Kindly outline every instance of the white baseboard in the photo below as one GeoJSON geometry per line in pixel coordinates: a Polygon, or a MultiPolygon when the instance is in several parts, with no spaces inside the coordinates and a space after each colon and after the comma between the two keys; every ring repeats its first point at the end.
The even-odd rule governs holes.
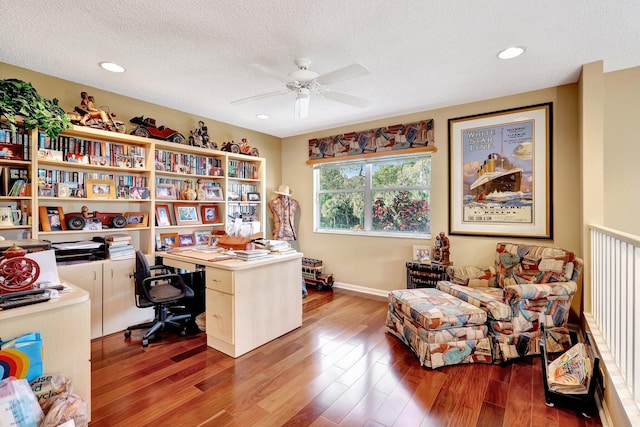
{"type": "Polygon", "coordinates": [[[382,290],[371,288],[364,287],[341,282],[334,282],[333,288],[336,288],[348,290],[365,294],[369,295],[378,296],[387,299],[388,297],[389,291],[382,290]]]}

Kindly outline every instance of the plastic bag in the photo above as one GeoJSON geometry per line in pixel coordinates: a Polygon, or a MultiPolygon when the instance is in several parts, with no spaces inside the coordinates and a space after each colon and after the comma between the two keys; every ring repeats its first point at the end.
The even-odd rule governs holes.
{"type": "Polygon", "coordinates": [[[66,392],[58,395],[51,399],[50,407],[48,412],[38,427],[55,427],[69,420],[73,419],[76,427],[88,427],[89,412],[87,403],[79,396],[73,393],[66,392]]]}
{"type": "Polygon", "coordinates": [[[52,398],[60,394],[73,391],[72,381],[61,374],[57,373],[56,374],[44,375],[37,378],[30,382],[30,385],[44,413],[46,414],[51,406],[52,398]]]}
{"type": "Polygon", "coordinates": [[[0,427],[37,427],[39,422],[44,418],[44,414],[35,397],[28,382],[24,379],[17,379],[13,376],[0,381],[0,427]]]}

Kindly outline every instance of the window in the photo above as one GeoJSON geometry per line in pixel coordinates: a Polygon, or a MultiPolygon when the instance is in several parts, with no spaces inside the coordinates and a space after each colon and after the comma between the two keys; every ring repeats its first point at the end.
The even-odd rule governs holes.
{"type": "Polygon", "coordinates": [[[319,164],[314,167],[314,229],[318,232],[330,232],[373,235],[424,237],[430,238],[430,211],[429,200],[431,181],[431,154],[426,154],[334,162],[319,164]]]}

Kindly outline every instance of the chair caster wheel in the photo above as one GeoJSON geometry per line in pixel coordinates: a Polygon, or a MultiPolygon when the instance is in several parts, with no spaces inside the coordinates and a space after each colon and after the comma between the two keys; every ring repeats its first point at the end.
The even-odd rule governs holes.
{"type": "Polygon", "coordinates": [[[130,338],[131,336],[131,332],[130,330],[126,330],[124,333],[124,337],[126,338],[130,338]]]}
{"type": "Polygon", "coordinates": [[[180,336],[183,337],[187,335],[186,330],[181,330],[179,333],[180,336]]]}
{"type": "Polygon", "coordinates": [[[554,407],[555,405],[554,403],[550,402],[545,402],[546,405],[550,407],[554,407]]]}
{"type": "Polygon", "coordinates": [[[143,339],[142,341],[142,345],[144,348],[148,347],[149,344],[149,340],[147,339],[143,339]]]}

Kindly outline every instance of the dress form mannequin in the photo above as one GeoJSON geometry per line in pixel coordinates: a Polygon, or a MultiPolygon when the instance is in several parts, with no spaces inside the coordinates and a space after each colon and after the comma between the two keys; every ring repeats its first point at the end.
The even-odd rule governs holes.
{"type": "Polygon", "coordinates": [[[294,199],[290,197],[292,193],[287,185],[280,185],[277,191],[273,192],[279,195],[268,203],[269,207],[273,215],[274,222],[273,235],[273,239],[278,240],[283,240],[292,241],[297,239],[294,223],[295,214],[299,206],[298,202],[294,199]]]}

